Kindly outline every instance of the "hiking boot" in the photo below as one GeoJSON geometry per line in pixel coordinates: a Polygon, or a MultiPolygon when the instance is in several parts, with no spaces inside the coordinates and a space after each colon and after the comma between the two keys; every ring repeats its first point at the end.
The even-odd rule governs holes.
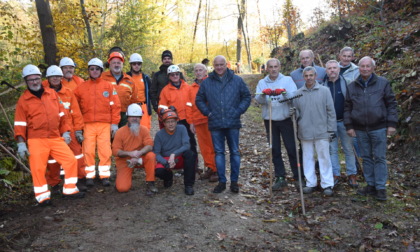
{"type": "Polygon", "coordinates": [[[214,188],[213,193],[219,193],[223,192],[226,188],[226,183],[219,182],[217,186],[214,188]]]}
{"type": "Polygon", "coordinates": [[[86,179],[86,186],[89,187],[93,187],[94,185],[94,180],[92,179],[86,179]]]}
{"type": "Polygon", "coordinates": [[[387,200],[387,196],[386,189],[379,189],[378,191],[377,189],[376,197],[375,195],[376,200],[382,201],[386,201],[387,200]]]}
{"type": "Polygon", "coordinates": [[[185,186],[185,194],[188,195],[194,195],[194,191],[193,186],[185,186]]]}
{"type": "Polygon", "coordinates": [[[237,182],[236,181],[232,181],[230,187],[231,192],[235,193],[239,193],[239,187],[237,182]]]}
{"type": "Polygon", "coordinates": [[[109,179],[108,178],[104,178],[103,180],[102,178],[102,185],[105,187],[109,187],[111,185],[109,179]]]}
{"type": "Polygon", "coordinates": [[[85,197],[85,193],[83,192],[77,192],[79,193],[71,194],[63,194],[62,196],[63,198],[72,199],[78,199],[83,198],[85,197]]]}
{"type": "Polygon", "coordinates": [[[88,188],[87,187],[85,184],[85,179],[79,179],[77,183],[76,184],[76,185],[79,190],[79,191],[84,192],[86,192],[88,188]]]}
{"type": "Polygon", "coordinates": [[[376,188],[374,186],[368,185],[364,187],[357,190],[357,194],[364,196],[371,195],[376,195],[376,188]]]}
{"type": "Polygon", "coordinates": [[[356,188],[358,187],[357,178],[356,180],[356,175],[351,175],[349,176],[348,177],[348,183],[351,187],[356,188]]]}
{"type": "Polygon", "coordinates": [[[333,191],[331,187],[328,187],[324,189],[323,194],[328,197],[332,196],[333,195],[333,191]]]}
{"type": "Polygon", "coordinates": [[[59,195],[60,197],[61,193],[62,195],[61,188],[60,184],[58,184],[52,187],[51,188],[51,194],[54,195],[59,195]]]}
{"type": "Polygon", "coordinates": [[[306,185],[303,189],[303,193],[306,194],[311,194],[314,190],[315,192],[315,187],[306,187],[306,185]]]}
{"type": "Polygon", "coordinates": [[[43,207],[50,206],[52,205],[52,203],[50,199],[46,200],[45,200],[37,205],[41,206],[39,207],[43,207]]]}
{"type": "Polygon", "coordinates": [[[169,179],[171,180],[164,180],[164,187],[167,188],[171,187],[173,183],[173,179],[169,179]]]}
{"type": "Polygon", "coordinates": [[[200,175],[200,177],[202,180],[209,179],[213,173],[213,172],[210,168],[206,168],[208,169],[203,173],[200,175]]]}
{"type": "Polygon", "coordinates": [[[339,185],[340,180],[340,176],[335,176],[334,174],[334,185],[335,187],[338,183],[339,185]]]}
{"type": "Polygon", "coordinates": [[[154,193],[158,193],[158,189],[155,186],[155,185],[154,181],[149,181],[151,182],[146,182],[146,188],[147,188],[146,190],[151,192],[154,193]]]}
{"type": "Polygon", "coordinates": [[[280,190],[282,188],[287,187],[287,183],[284,178],[285,177],[277,177],[277,178],[274,185],[272,186],[272,190],[277,191],[275,190],[280,190]]]}
{"type": "Polygon", "coordinates": [[[209,182],[218,182],[219,178],[217,172],[213,172],[209,179],[209,182]]]}

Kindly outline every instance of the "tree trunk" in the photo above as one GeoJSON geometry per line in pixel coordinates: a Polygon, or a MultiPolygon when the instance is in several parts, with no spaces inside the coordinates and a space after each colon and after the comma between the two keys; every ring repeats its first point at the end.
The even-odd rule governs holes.
{"type": "Polygon", "coordinates": [[[339,20],[342,21],[342,15],[341,11],[340,0],[337,0],[337,7],[339,16],[339,20]]]}
{"type": "Polygon", "coordinates": [[[45,53],[44,60],[47,65],[57,65],[57,51],[58,53],[56,38],[56,34],[49,2],[49,0],[35,0],[36,4],[37,12],[39,20],[42,39],[43,43],[44,53],[45,53]]]}
{"type": "Polygon", "coordinates": [[[196,20],[194,28],[193,37],[191,53],[190,59],[190,63],[194,62],[193,61],[194,46],[195,42],[197,28],[200,12],[201,8],[202,0],[200,0],[199,3],[199,5],[197,13],[196,20]]]}
{"type": "Polygon", "coordinates": [[[206,53],[206,58],[210,57],[209,56],[208,49],[208,31],[209,23],[210,7],[210,0],[206,0],[206,4],[205,19],[205,37],[206,53]]]}
{"type": "Polygon", "coordinates": [[[84,4],[84,0],[80,0],[81,9],[83,18],[86,26],[86,28],[88,39],[89,45],[93,54],[94,54],[93,50],[94,46],[93,38],[91,29],[90,24],[87,13],[86,12],[84,4]]]}
{"type": "Polygon", "coordinates": [[[238,18],[237,29],[237,47],[236,60],[239,64],[241,62],[242,52],[241,53],[242,47],[242,28],[241,24],[242,22],[242,18],[240,14],[238,18]]]}

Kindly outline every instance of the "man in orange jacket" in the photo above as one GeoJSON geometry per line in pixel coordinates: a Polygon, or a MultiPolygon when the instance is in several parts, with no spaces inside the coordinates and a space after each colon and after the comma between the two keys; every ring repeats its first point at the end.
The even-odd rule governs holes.
{"type": "Polygon", "coordinates": [[[112,52],[109,56],[108,61],[110,70],[102,73],[102,79],[111,83],[115,88],[118,94],[119,99],[121,104],[121,113],[120,115],[121,119],[118,125],[120,127],[124,126],[127,122],[127,118],[126,114],[127,108],[130,104],[138,102],[137,93],[138,95],[137,86],[133,79],[122,71],[123,70],[124,56],[119,52],[112,52]]]}
{"type": "Polygon", "coordinates": [[[153,152],[153,140],[150,135],[149,131],[146,127],[141,125],[141,123],[143,112],[140,106],[136,103],[129,105],[127,112],[127,125],[119,129],[116,134],[112,144],[112,148],[113,154],[116,158],[116,167],[117,171],[116,186],[117,191],[122,192],[126,192],[130,190],[132,183],[132,177],[133,169],[137,167],[144,167],[146,174],[147,193],[157,193],[158,191],[154,184],[155,178],[155,172],[156,158],[153,152]]]}
{"type": "MultiPolygon", "coordinates": [[[[78,181],[77,186],[80,191],[86,191],[87,189],[83,182],[84,182],[86,175],[85,169],[86,167],[82,150],[81,144],[83,140],[83,126],[84,128],[83,118],[76,98],[72,90],[66,87],[62,83],[63,73],[59,66],[53,65],[47,69],[46,75],[47,79],[45,85],[43,81],[43,87],[48,87],[56,91],[65,109],[65,115],[71,123],[70,127],[71,127],[70,133],[71,141],[69,146],[77,160],[78,173],[78,181]]],[[[53,192],[59,190],[59,184],[61,183],[60,174],[60,164],[50,156],[48,163],[47,182],[52,188],[53,192]]]]}
{"type": "Polygon", "coordinates": [[[189,123],[191,132],[196,134],[202,157],[203,157],[205,167],[209,168],[202,174],[201,179],[209,179],[210,182],[217,182],[218,178],[216,166],[215,161],[215,154],[211,136],[210,132],[208,129],[208,118],[200,112],[195,104],[195,99],[201,83],[207,78],[207,67],[203,64],[199,63],[194,66],[194,72],[196,79],[190,88],[188,98],[189,102],[192,106],[187,106],[187,122],[189,123]]]}
{"type": "Polygon", "coordinates": [[[196,141],[194,135],[190,129],[190,125],[187,121],[187,106],[191,107],[192,105],[188,98],[190,87],[184,80],[180,78],[181,71],[177,65],[169,65],[167,72],[169,79],[168,83],[162,90],[160,94],[159,101],[158,109],[167,109],[171,106],[175,107],[178,115],[178,124],[182,124],[186,127],[190,141],[190,148],[197,156],[196,141]]]}
{"type": "Polygon", "coordinates": [[[85,125],[84,130],[83,152],[85,157],[86,167],[86,185],[90,187],[94,185],[93,179],[96,177],[95,170],[95,151],[97,147],[99,159],[100,159],[98,168],[100,178],[102,181],[103,186],[110,186],[109,177],[110,177],[111,155],[112,155],[110,134],[113,137],[118,129],[118,124],[120,117],[121,105],[117,93],[112,84],[104,80],[100,77],[103,70],[103,62],[97,58],[93,58],[88,63],[88,70],[90,79],[77,87],[74,93],[78,101],[83,117],[85,125]]]}
{"type": "Polygon", "coordinates": [[[151,81],[148,75],[142,72],[142,66],[143,60],[141,55],[137,53],[133,53],[129,59],[130,67],[130,71],[126,73],[131,76],[137,86],[138,93],[137,94],[138,100],[138,104],[142,107],[143,115],[141,121],[141,125],[147,127],[150,131],[151,127],[151,117],[152,113],[150,100],[149,93],[151,81]]]}
{"type": "Polygon", "coordinates": [[[72,59],[68,57],[65,57],[60,60],[59,68],[60,67],[63,73],[62,85],[66,87],[71,89],[73,92],[77,87],[80,84],[85,81],[80,77],[75,75],[75,69],[76,65],[72,59]]]}
{"type": "Polygon", "coordinates": [[[35,197],[41,206],[50,205],[50,201],[51,193],[48,187],[45,175],[47,164],[49,154],[60,163],[65,171],[65,181],[63,187],[63,197],[74,198],[80,198],[84,197],[84,193],[79,191],[76,185],[77,181],[77,163],[75,158],[67,144],[71,143],[70,130],[71,129],[69,119],[65,115],[64,109],[56,92],[52,89],[43,87],[41,81],[41,71],[35,66],[30,64],[23,68],[22,75],[27,85],[27,88],[19,99],[16,107],[14,127],[15,134],[14,136],[18,143],[18,155],[25,160],[28,155],[33,182],[35,197]],[[25,142],[28,142],[28,149],[25,142]]]}

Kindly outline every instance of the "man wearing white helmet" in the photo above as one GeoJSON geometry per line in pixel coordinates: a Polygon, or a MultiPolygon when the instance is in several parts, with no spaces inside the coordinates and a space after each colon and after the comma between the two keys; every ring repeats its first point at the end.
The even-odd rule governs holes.
{"type": "Polygon", "coordinates": [[[158,191],[154,184],[155,178],[155,170],[156,159],[155,155],[152,151],[153,147],[153,140],[150,135],[149,131],[146,127],[141,125],[141,121],[144,114],[140,106],[134,103],[128,106],[127,113],[127,117],[128,123],[119,129],[116,134],[112,144],[112,148],[113,154],[116,158],[116,167],[117,171],[116,186],[117,191],[122,192],[126,192],[130,190],[132,183],[132,177],[133,169],[144,167],[146,174],[147,193],[157,193],[158,191]]]}
{"type": "Polygon", "coordinates": [[[76,65],[72,59],[68,57],[65,57],[60,60],[59,68],[60,67],[63,73],[63,77],[62,84],[66,87],[70,88],[73,92],[75,90],[77,86],[81,84],[81,83],[85,81],[80,77],[75,75],[75,69],[76,65]]]}
{"type": "Polygon", "coordinates": [[[23,68],[23,77],[27,85],[27,88],[19,99],[16,107],[14,127],[15,134],[15,138],[18,142],[18,154],[23,160],[29,155],[29,160],[33,182],[35,197],[40,205],[51,205],[50,201],[51,193],[48,187],[45,175],[47,164],[49,154],[60,163],[65,171],[65,181],[63,187],[63,197],[74,198],[80,198],[84,197],[84,193],[80,192],[76,186],[77,180],[77,163],[70,149],[66,143],[70,142],[70,128],[71,123],[65,115],[64,109],[56,92],[49,88],[43,88],[41,80],[41,72],[35,65],[28,65],[23,68]],[[25,142],[27,142],[29,149],[27,147],[25,142]]]}
{"type": "Polygon", "coordinates": [[[79,103],[85,125],[84,130],[83,152],[85,157],[86,167],[86,186],[94,186],[95,170],[95,150],[97,149],[98,155],[100,160],[98,168],[100,178],[102,181],[103,186],[110,186],[109,177],[110,177],[111,155],[112,155],[110,134],[113,137],[118,129],[118,125],[120,118],[121,107],[117,92],[112,84],[102,79],[101,76],[103,69],[103,62],[97,58],[93,58],[88,63],[88,67],[89,79],[77,87],[74,93],[79,103]]]}
{"type": "MultiPolygon", "coordinates": [[[[46,74],[47,80],[43,81],[43,86],[55,90],[60,98],[65,110],[65,115],[71,123],[70,135],[71,139],[70,143],[68,144],[74,155],[77,160],[78,181],[77,186],[80,191],[86,191],[87,187],[83,184],[86,174],[85,169],[86,165],[83,156],[81,144],[83,141],[83,126],[84,128],[83,118],[76,98],[72,90],[66,87],[62,84],[63,74],[62,70],[57,65],[52,65],[47,69],[46,74]]],[[[61,183],[60,174],[60,165],[54,158],[50,157],[48,161],[48,166],[47,181],[50,186],[52,186],[53,192],[59,190],[59,184],[61,183]]]]}
{"type": "Polygon", "coordinates": [[[130,67],[130,71],[126,73],[131,76],[137,86],[137,92],[138,103],[141,107],[144,112],[142,117],[141,124],[146,127],[150,130],[151,126],[151,114],[152,114],[150,101],[149,92],[151,81],[148,75],[142,72],[142,66],[143,60],[141,55],[137,53],[133,53],[129,59],[130,67]]]}

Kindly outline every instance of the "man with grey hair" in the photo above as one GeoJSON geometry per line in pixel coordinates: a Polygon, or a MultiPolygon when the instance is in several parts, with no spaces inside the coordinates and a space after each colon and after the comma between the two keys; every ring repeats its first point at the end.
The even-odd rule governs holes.
{"type": "Polygon", "coordinates": [[[326,63],[326,69],[327,77],[322,85],[329,88],[333,99],[336,116],[337,131],[334,133],[338,136],[330,143],[330,155],[332,164],[335,186],[339,181],[340,175],[340,162],[338,152],[339,148],[338,143],[338,137],[340,140],[344,151],[345,157],[346,170],[349,185],[355,188],[358,186],[356,179],[357,171],[355,162],[355,158],[352,147],[353,142],[352,137],[348,136],[343,122],[344,114],[344,107],[347,85],[346,81],[340,74],[340,69],[339,64],[336,60],[331,60],[326,63]]]}
{"type": "MultiPolygon", "coordinates": [[[[329,141],[335,137],[334,133],[337,129],[335,112],[333,100],[329,89],[321,85],[316,81],[317,75],[316,68],[309,66],[303,69],[303,77],[305,80],[305,85],[296,92],[296,95],[302,94],[302,97],[295,99],[293,103],[296,109],[298,126],[298,136],[301,142],[303,151],[303,159],[304,173],[306,180],[306,187],[303,188],[303,193],[309,194],[313,192],[317,186],[317,177],[315,173],[315,160],[314,158],[315,150],[317,155],[321,180],[321,185],[325,196],[333,196],[333,191],[334,183],[332,167],[329,152],[329,141]]],[[[294,108],[289,112],[294,113],[294,108]]]]}
{"type": "Polygon", "coordinates": [[[340,50],[339,59],[340,60],[339,64],[340,68],[340,75],[344,77],[348,83],[349,83],[355,80],[359,75],[359,67],[353,63],[352,62],[354,59],[354,50],[350,47],[345,47],[340,50]]]}
{"type": "Polygon", "coordinates": [[[299,52],[299,57],[301,64],[301,66],[297,69],[290,73],[290,75],[295,83],[298,89],[305,85],[305,80],[303,77],[302,72],[303,74],[303,69],[309,66],[310,66],[314,67],[317,73],[316,81],[321,82],[323,81],[326,73],[325,68],[318,66],[314,64],[314,54],[312,50],[303,50],[299,52]]]}
{"type": "Polygon", "coordinates": [[[266,64],[266,69],[268,74],[264,79],[260,80],[256,88],[256,94],[255,98],[258,103],[262,105],[262,115],[267,134],[269,137],[269,125],[271,120],[272,132],[272,161],[274,164],[276,180],[272,188],[274,190],[279,190],[282,188],[287,186],[285,166],[282,158],[281,145],[281,138],[282,138],[287,152],[291,168],[295,181],[299,181],[298,169],[294,135],[293,128],[293,123],[289,114],[289,104],[278,102],[286,99],[288,95],[292,94],[297,90],[296,86],[291,77],[282,75],[280,72],[280,60],[272,58],[268,60],[266,64]],[[269,110],[269,105],[270,101],[272,108],[272,114],[270,119],[269,110]]]}
{"type": "Polygon", "coordinates": [[[219,55],[214,58],[213,62],[214,70],[204,82],[200,86],[199,90],[196,97],[196,105],[203,115],[207,116],[215,153],[216,166],[219,178],[219,182],[212,192],[217,193],[222,193],[226,188],[225,163],[225,138],[229,147],[230,155],[231,173],[230,177],[231,181],[230,190],[234,193],[239,193],[239,187],[238,182],[240,166],[239,139],[239,130],[241,126],[240,116],[247,110],[251,102],[251,95],[247,86],[241,77],[235,75],[233,71],[227,68],[227,62],[225,56],[219,55]]]}
{"type": "Polygon", "coordinates": [[[375,196],[377,200],[383,201],[387,200],[386,189],[386,184],[388,176],[386,160],[387,136],[391,136],[395,134],[398,117],[396,99],[388,80],[375,74],[375,61],[371,58],[365,55],[359,62],[360,75],[356,80],[349,84],[346,96],[344,115],[344,122],[349,136],[353,137],[357,136],[358,142],[363,160],[363,171],[367,186],[358,190],[357,194],[364,195],[371,195],[375,196]]]}

